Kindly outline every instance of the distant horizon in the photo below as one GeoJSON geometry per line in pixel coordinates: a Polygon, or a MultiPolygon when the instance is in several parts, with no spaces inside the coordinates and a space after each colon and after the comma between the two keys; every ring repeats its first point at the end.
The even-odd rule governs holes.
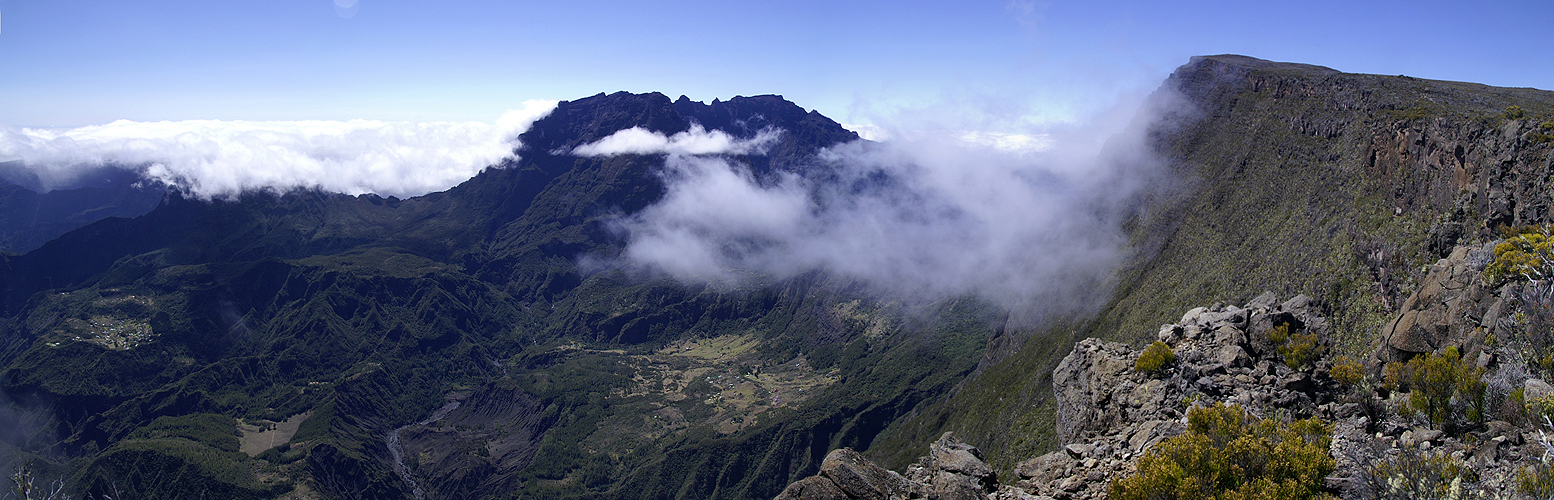
{"type": "MultiPolygon", "coordinates": [[[[267,119],[204,117],[168,118],[149,120],[140,120],[129,118],[118,118],[102,122],[54,124],[48,125],[0,123],[0,128],[49,130],[56,131],[109,124],[121,121],[149,123],[166,122],[211,121],[246,122],[309,121],[343,122],[358,120],[417,123],[454,122],[492,122],[503,113],[514,110],[514,107],[506,107],[484,116],[478,113],[471,113],[465,118],[424,119],[417,116],[397,119],[389,118],[279,118],[267,119]]],[[[779,91],[740,93],[699,98],[681,92],[662,89],[634,90],[625,89],[595,91],[569,97],[543,100],[564,101],[574,101],[602,94],[612,94],[618,92],[641,94],[660,93],[675,101],[682,96],[696,102],[709,103],[716,101],[727,101],[736,98],[775,95],[793,102],[808,111],[814,111],[845,125],[851,122],[817,107],[810,106],[779,91]]],[[[1181,61],[1181,65],[1187,64],[1191,58],[1227,55],[1245,56],[1272,62],[1302,64],[1329,68],[1343,73],[1416,78],[1426,80],[1480,84],[1500,88],[1517,88],[1550,91],[1554,89],[1525,85],[1501,85],[1468,79],[1435,78],[1405,73],[1392,74],[1367,71],[1353,71],[1317,62],[1268,59],[1252,54],[1226,53],[1196,54],[1188,56],[1181,61]]],[[[850,125],[868,127],[873,125],[872,120],[866,118],[850,125]]],[[[1160,75],[1160,83],[1169,75],[1168,71],[1160,75]]],[[[401,113],[379,110],[389,116],[401,113]]],[[[1066,117],[1062,124],[1074,118],[1066,117]]]]}
{"type": "Polygon", "coordinates": [[[1554,21],[1554,10],[1532,1],[1508,1],[1467,7],[1443,1],[1253,5],[1217,0],[1177,7],[1137,1],[986,0],[972,3],[896,2],[727,4],[702,0],[656,6],[613,0],[561,5],[520,5],[484,0],[453,4],[428,4],[398,0],[341,0],[286,3],[138,2],[35,3],[0,0],[0,158],[21,158],[44,179],[62,179],[87,166],[106,163],[149,165],[151,177],[191,181],[196,192],[223,192],[248,186],[318,185],[337,192],[407,196],[446,189],[511,154],[513,137],[556,102],[621,91],[687,97],[700,103],[772,93],[874,139],[929,133],[987,151],[1051,147],[1055,134],[1090,142],[1122,128],[1171,72],[1196,56],[1235,54],[1271,61],[1310,64],[1347,72],[1472,82],[1501,87],[1554,87],[1554,62],[1540,49],[1539,19],[1554,21]],[[1513,30],[1503,19],[1515,19],[1529,27],[1513,30]]]}
{"type": "Polygon", "coordinates": [[[1480,83],[1493,86],[1554,89],[1554,60],[1541,49],[1540,29],[1554,19],[1546,3],[1524,0],[1479,3],[1383,1],[1256,5],[1218,0],[1179,5],[1135,1],[990,0],[970,3],[890,2],[738,4],[698,1],[658,5],[609,0],[559,5],[523,5],[485,1],[429,5],[399,0],[345,0],[280,3],[215,3],[184,0],[149,3],[93,2],[69,3],[0,1],[0,128],[98,126],[122,119],[140,122],[199,120],[280,120],[491,121],[528,100],[569,100],[605,92],[660,92],[704,102],[741,95],[775,94],[841,122],[867,125],[902,119],[939,121],[960,129],[1018,133],[1080,120],[1153,88],[1172,70],[1198,55],[1238,54],[1267,60],[1321,65],[1341,71],[1480,83]]]}

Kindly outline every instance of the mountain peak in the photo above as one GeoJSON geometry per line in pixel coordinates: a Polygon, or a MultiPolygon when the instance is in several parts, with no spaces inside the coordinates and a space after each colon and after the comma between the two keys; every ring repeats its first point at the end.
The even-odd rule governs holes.
{"type": "Polygon", "coordinates": [[[812,154],[815,150],[858,139],[857,134],[842,127],[839,123],[814,111],[810,111],[778,95],[736,96],[726,101],[715,99],[708,103],[694,101],[683,95],[674,101],[658,92],[640,94],[618,92],[610,94],[602,93],[572,101],[563,101],[547,116],[538,121],[519,138],[530,154],[564,151],[605,138],[619,131],[636,127],[667,135],[684,132],[697,124],[709,131],[721,131],[737,138],[748,139],[767,129],[781,130],[785,135],[768,153],[768,157],[779,164],[812,154]]]}

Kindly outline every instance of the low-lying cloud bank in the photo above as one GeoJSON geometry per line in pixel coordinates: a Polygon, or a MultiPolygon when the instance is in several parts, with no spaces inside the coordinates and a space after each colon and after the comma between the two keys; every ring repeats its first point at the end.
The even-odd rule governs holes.
{"type": "Polygon", "coordinates": [[[738,139],[721,130],[708,131],[699,124],[693,124],[688,130],[671,136],[637,127],[621,130],[595,142],[573,148],[571,154],[590,157],[624,154],[660,154],[665,153],[683,155],[735,154],[764,154],[765,150],[780,137],[781,132],[774,129],[763,130],[751,139],[738,139]]]}
{"type": "Polygon", "coordinates": [[[413,196],[450,188],[513,153],[517,136],[555,107],[556,101],[526,101],[522,109],[508,111],[494,122],[392,122],[365,120],[337,121],[237,121],[205,120],[150,122],[122,121],[61,131],[30,129],[0,129],[0,161],[21,159],[39,178],[45,189],[68,185],[81,173],[107,165],[136,170],[150,178],[180,187],[197,196],[206,198],[232,195],[245,190],[314,188],[351,194],[374,193],[386,196],[413,196]]]}
{"type": "MultiPolygon", "coordinates": [[[[1035,321],[1052,314],[1080,312],[1107,296],[1112,272],[1128,252],[1122,222],[1140,210],[1144,195],[1166,183],[1164,171],[1146,143],[1147,130],[1173,101],[1158,94],[1136,119],[1039,135],[975,134],[891,130],[887,142],[858,141],[829,148],[808,171],[757,179],[748,168],[726,157],[669,152],[661,174],[668,188],[662,201],[620,219],[615,227],[629,237],[620,261],[607,264],[693,283],[737,283],[753,274],[780,279],[817,269],[854,278],[892,298],[918,302],[976,293],[1009,309],[1021,320],[1035,321]]],[[[616,153],[640,152],[620,147],[616,153]]]]}

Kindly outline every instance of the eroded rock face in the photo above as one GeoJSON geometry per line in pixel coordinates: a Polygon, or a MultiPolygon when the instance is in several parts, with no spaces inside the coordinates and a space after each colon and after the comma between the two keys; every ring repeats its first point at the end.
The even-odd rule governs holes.
{"type": "Polygon", "coordinates": [[[1456,347],[1471,360],[1480,354],[1482,338],[1487,331],[1506,339],[1507,332],[1502,321],[1514,300],[1515,286],[1509,285],[1498,290],[1492,289],[1481,279],[1485,266],[1493,260],[1494,242],[1479,246],[1456,247],[1448,257],[1432,265],[1419,289],[1402,304],[1398,315],[1384,327],[1382,347],[1376,351],[1372,364],[1378,375],[1386,363],[1403,361],[1422,353],[1439,352],[1449,346],[1456,347]]]}
{"type": "Polygon", "coordinates": [[[1119,412],[1105,411],[1111,407],[1111,397],[1122,380],[1121,375],[1132,368],[1133,361],[1129,358],[1130,348],[1120,343],[1104,343],[1097,339],[1086,339],[1077,344],[1072,352],[1061,361],[1054,373],[1054,384],[1055,398],[1058,403],[1057,420],[1058,440],[1063,443],[1074,442],[1080,434],[1088,430],[1105,429],[1118,423],[1124,417],[1119,412]]]}

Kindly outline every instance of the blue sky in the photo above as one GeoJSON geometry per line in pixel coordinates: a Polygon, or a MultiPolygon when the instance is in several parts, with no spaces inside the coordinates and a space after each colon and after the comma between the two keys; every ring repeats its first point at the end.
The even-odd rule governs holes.
{"type": "Polygon", "coordinates": [[[529,99],[569,99],[618,90],[688,95],[697,101],[774,92],[846,123],[866,123],[905,109],[955,109],[996,129],[1081,116],[1130,93],[1146,92],[1193,54],[1238,53],[1273,60],[1313,63],[1349,71],[1554,89],[1554,53],[1545,34],[1554,17],[1547,1],[1464,2],[1324,1],[1071,1],[847,2],[684,1],[668,3],[595,0],[536,2],[341,0],[198,1],[0,1],[0,127],[68,127],[128,120],[491,120],[529,99]]]}

